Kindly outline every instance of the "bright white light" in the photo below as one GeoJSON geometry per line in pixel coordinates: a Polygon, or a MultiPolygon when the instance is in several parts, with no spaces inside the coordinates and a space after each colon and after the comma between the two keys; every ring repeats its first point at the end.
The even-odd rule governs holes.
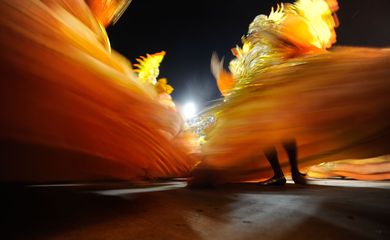
{"type": "Polygon", "coordinates": [[[189,102],[187,103],[183,106],[181,110],[183,118],[186,120],[188,120],[195,116],[196,110],[196,106],[193,102],[189,102]]]}

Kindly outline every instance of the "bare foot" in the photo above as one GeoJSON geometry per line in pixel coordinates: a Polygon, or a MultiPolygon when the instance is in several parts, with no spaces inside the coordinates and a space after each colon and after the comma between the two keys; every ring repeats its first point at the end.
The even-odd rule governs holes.
{"type": "Polygon", "coordinates": [[[299,173],[297,174],[292,174],[293,181],[297,184],[307,185],[306,184],[306,180],[304,176],[305,176],[305,174],[299,173]]]}
{"type": "Polygon", "coordinates": [[[268,186],[281,186],[285,185],[286,181],[286,180],[284,176],[280,177],[275,177],[275,176],[265,181],[260,182],[258,183],[259,185],[268,186]]]}

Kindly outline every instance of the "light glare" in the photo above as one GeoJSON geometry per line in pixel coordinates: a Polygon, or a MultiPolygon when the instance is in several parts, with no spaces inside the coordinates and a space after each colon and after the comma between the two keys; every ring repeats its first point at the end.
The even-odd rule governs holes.
{"type": "Polygon", "coordinates": [[[193,102],[189,102],[185,104],[182,109],[182,115],[185,120],[191,119],[191,118],[195,116],[196,110],[196,106],[193,102]]]}

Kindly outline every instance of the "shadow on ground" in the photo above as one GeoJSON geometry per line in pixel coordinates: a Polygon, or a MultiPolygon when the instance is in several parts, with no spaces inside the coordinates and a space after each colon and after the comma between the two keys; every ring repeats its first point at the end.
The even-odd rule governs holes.
{"type": "Polygon", "coordinates": [[[3,185],[1,189],[3,201],[1,205],[1,215],[5,218],[2,231],[8,239],[389,239],[390,199],[390,190],[377,188],[354,188],[323,186],[308,186],[288,185],[284,187],[261,187],[254,184],[231,184],[212,189],[204,189],[192,190],[185,188],[183,182],[171,182],[136,185],[123,183],[61,186],[46,186],[34,187],[3,185]]]}

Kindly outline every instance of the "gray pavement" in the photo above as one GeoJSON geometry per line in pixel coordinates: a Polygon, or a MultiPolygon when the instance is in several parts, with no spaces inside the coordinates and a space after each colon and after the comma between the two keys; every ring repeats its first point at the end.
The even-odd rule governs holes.
{"type": "Polygon", "coordinates": [[[20,186],[2,185],[2,198],[6,200],[1,206],[3,222],[2,227],[3,239],[187,239],[359,239],[390,239],[390,182],[366,182],[346,180],[333,180],[311,181],[309,186],[288,184],[283,187],[265,187],[250,183],[230,184],[211,189],[186,189],[184,181],[173,181],[146,183],[112,183],[60,185],[20,186]]]}

